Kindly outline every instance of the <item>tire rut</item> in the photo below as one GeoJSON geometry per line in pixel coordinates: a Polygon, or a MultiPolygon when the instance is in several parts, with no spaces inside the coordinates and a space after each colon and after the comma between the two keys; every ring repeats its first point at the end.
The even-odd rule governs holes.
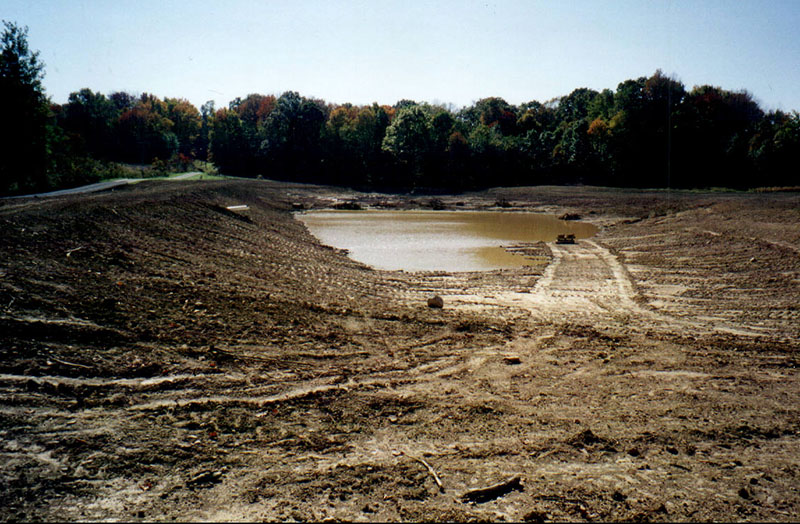
{"type": "Polygon", "coordinates": [[[760,336],[765,334],[763,330],[746,326],[734,326],[716,322],[685,319],[666,314],[644,305],[624,264],[607,248],[593,240],[582,240],[575,244],[567,245],[551,244],[552,260],[530,293],[500,291],[487,295],[466,294],[452,296],[459,307],[473,308],[477,305],[484,307],[511,307],[520,308],[529,312],[534,320],[549,323],[577,323],[601,325],[624,325],[630,329],[645,331],[654,329],[672,332],[678,327],[701,333],[725,332],[751,336],[760,336]]]}

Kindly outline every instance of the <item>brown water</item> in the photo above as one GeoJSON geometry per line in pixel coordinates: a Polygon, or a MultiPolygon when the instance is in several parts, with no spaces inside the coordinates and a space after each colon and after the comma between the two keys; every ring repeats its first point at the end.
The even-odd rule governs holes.
{"type": "Polygon", "coordinates": [[[370,211],[323,211],[302,213],[297,216],[317,238],[327,245],[348,250],[351,258],[379,269],[415,271],[476,271],[518,267],[534,264],[532,260],[505,250],[502,246],[510,246],[521,242],[554,241],[559,234],[574,234],[578,239],[594,236],[596,227],[588,223],[560,221],[554,216],[530,213],[487,211],[370,211]]]}

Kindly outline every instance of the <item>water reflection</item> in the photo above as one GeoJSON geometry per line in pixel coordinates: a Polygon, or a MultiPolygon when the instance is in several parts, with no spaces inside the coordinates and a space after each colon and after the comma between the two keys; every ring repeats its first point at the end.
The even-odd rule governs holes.
{"type": "Polygon", "coordinates": [[[351,258],[379,269],[415,271],[475,271],[518,267],[535,263],[525,257],[507,252],[501,247],[523,242],[554,241],[559,234],[574,234],[578,239],[593,236],[597,229],[589,223],[561,221],[552,216],[530,213],[483,211],[325,211],[304,213],[296,216],[325,244],[349,250],[351,258]]]}

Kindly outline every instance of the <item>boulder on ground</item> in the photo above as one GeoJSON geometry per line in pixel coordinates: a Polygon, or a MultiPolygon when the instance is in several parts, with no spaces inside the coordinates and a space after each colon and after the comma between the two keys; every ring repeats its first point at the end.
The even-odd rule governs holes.
{"type": "Polygon", "coordinates": [[[436,295],[428,299],[427,302],[428,307],[433,308],[443,308],[444,303],[442,298],[440,296],[436,295]]]}

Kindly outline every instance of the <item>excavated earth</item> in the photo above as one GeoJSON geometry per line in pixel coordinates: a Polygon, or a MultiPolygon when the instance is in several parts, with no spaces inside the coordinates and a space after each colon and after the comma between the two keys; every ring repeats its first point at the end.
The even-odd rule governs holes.
{"type": "Polygon", "coordinates": [[[256,180],[203,182],[146,182],[96,194],[0,201],[0,516],[4,520],[341,520],[798,521],[800,512],[800,194],[637,191],[574,187],[512,188],[438,198],[374,194],[256,180]],[[577,214],[600,227],[599,235],[572,245],[538,244],[510,246],[542,263],[527,268],[474,273],[411,273],[373,270],[318,242],[293,215],[297,209],[341,207],[483,209],[577,214]],[[426,299],[436,293],[444,298],[444,309],[427,308],[426,299]],[[469,493],[498,483],[500,487],[479,498],[469,493]]]}

